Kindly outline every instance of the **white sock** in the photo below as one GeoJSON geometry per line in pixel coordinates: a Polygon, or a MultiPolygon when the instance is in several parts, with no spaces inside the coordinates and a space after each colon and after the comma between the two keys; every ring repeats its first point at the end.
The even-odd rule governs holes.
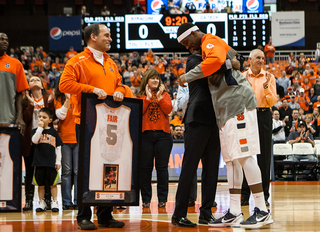
{"type": "Polygon", "coordinates": [[[266,206],[263,192],[258,192],[260,193],[256,193],[252,194],[255,202],[255,207],[257,207],[261,210],[267,212],[267,210],[266,206]]]}
{"type": "Polygon", "coordinates": [[[241,212],[241,204],[240,197],[241,199],[241,194],[230,194],[230,213],[236,216],[240,214],[241,212]]]}

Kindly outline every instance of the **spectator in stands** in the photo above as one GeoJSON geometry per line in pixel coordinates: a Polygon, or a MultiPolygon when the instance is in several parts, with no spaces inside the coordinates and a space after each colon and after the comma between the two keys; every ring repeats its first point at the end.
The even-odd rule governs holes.
{"type": "Polygon", "coordinates": [[[170,121],[170,124],[176,125],[180,125],[184,124],[182,123],[184,115],[184,113],[182,109],[178,109],[176,112],[176,115],[174,119],[170,121]]]}
{"type": "MultiPolygon", "coordinates": [[[[290,144],[301,143],[311,143],[314,148],[315,144],[314,139],[313,137],[309,130],[306,130],[306,123],[303,121],[299,121],[297,128],[298,129],[290,133],[287,139],[287,142],[290,144]]],[[[302,159],[310,161],[316,161],[316,157],[313,155],[294,155],[294,158],[293,156],[289,156],[287,160],[299,161],[302,159]]]]}
{"type": "Polygon", "coordinates": [[[136,5],[132,8],[131,13],[132,14],[144,14],[145,12],[145,11],[142,6],[140,2],[141,1],[137,1],[136,5]]]}
{"type": "Polygon", "coordinates": [[[315,60],[319,62],[320,62],[320,46],[319,44],[315,52],[315,60]]]}
{"type": "Polygon", "coordinates": [[[173,110],[175,113],[178,109],[178,103],[177,96],[177,92],[173,92],[173,99],[171,100],[173,108],[173,110]]]}
{"type": "Polygon", "coordinates": [[[141,76],[139,75],[137,70],[133,71],[133,76],[130,77],[131,82],[131,86],[134,86],[137,92],[139,92],[140,88],[141,80],[141,76]]]}
{"type": "Polygon", "coordinates": [[[275,48],[273,44],[272,46],[272,41],[273,40],[269,39],[268,44],[264,47],[264,51],[266,58],[266,65],[268,65],[270,63],[274,63],[275,61],[275,48]]]}
{"type": "Polygon", "coordinates": [[[164,78],[163,80],[165,81],[165,80],[169,81],[170,85],[171,86],[172,86],[175,79],[175,77],[171,70],[172,70],[172,68],[171,64],[168,64],[165,69],[164,78]]]}
{"type": "Polygon", "coordinates": [[[289,62],[289,65],[285,67],[285,71],[287,75],[292,75],[292,74],[294,70],[296,68],[291,65],[293,64],[289,62]]]}
{"type": "Polygon", "coordinates": [[[306,64],[305,67],[305,69],[302,75],[305,76],[307,76],[310,72],[312,70],[312,66],[311,68],[310,64],[306,64]]]}
{"type": "Polygon", "coordinates": [[[282,102],[282,107],[279,108],[280,118],[280,120],[283,120],[286,116],[289,117],[290,117],[292,113],[292,110],[289,106],[288,101],[287,99],[283,99],[282,102]]]}
{"type": "Polygon", "coordinates": [[[146,57],[146,59],[150,61],[152,65],[154,62],[155,56],[151,48],[149,48],[147,53],[145,57],[146,57]]]}
{"type": "MultiPolygon", "coordinates": [[[[292,131],[296,130],[296,126],[298,123],[299,117],[298,119],[299,114],[297,109],[292,109],[292,114],[288,121],[286,121],[285,132],[286,138],[292,131]]],[[[281,121],[281,118],[280,119],[281,121]]]]}
{"type": "Polygon", "coordinates": [[[146,71],[143,77],[140,90],[137,95],[139,99],[143,99],[144,111],[143,109],[142,127],[141,174],[141,181],[140,183],[143,208],[150,208],[150,204],[152,196],[151,179],[152,172],[155,160],[155,165],[157,173],[157,184],[158,207],[162,208],[166,206],[168,191],[168,183],[169,179],[168,170],[168,164],[173,142],[170,133],[170,129],[168,115],[172,110],[171,100],[169,94],[165,90],[164,86],[160,78],[160,75],[155,69],[146,71]]]}
{"type": "Polygon", "coordinates": [[[291,95],[290,97],[291,101],[289,103],[289,107],[292,109],[300,109],[300,107],[299,103],[296,102],[296,96],[295,95],[291,95]]]}
{"type": "Polygon", "coordinates": [[[313,87],[315,91],[315,95],[320,95],[320,79],[318,76],[316,79],[316,82],[313,86],[313,87]]]}
{"type": "MultiPolygon", "coordinates": [[[[317,121],[318,121],[319,117],[320,119],[319,108],[318,107],[313,109],[313,113],[312,114],[315,121],[316,122],[318,123],[316,124],[319,126],[320,126],[320,122],[319,124],[317,121]]],[[[318,131],[320,131],[319,128],[318,131]]]]}
{"type": "Polygon", "coordinates": [[[87,11],[86,6],[83,5],[81,8],[81,15],[84,16],[89,16],[90,15],[87,11]]]}
{"type": "Polygon", "coordinates": [[[274,110],[273,113],[273,117],[272,137],[273,143],[283,143],[286,141],[285,132],[286,121],[290,120],[289,119],[289,117],[287,115],[281,122],[280,118],[279,120],[280,114],[278,110],[274,110]]]}
{"type": "Polygon", "coordinates": [[[286,71],[282,71],[281,73],[281,77],[279,77],[276,81],[276,83],[283,87],[284,91],[285,90],[289,89],[287,88],[290,87],[291,83],[290,85],[290,81],[288,77],[286,77],[286,71]]]}
{"type": "Polygon", "coordinates": [[[60,57],[58,56],[55,57],[55,63],[54,61],[51,65],[51,69],[54,67],[58,68],[57,69],[57,71],[60,65],[60,57]]]}
{"type": "Polygon", "coordinates": [[[78,54],[77,53],[74,49],[72,45],[71,47],[70,45],[69,50],[66,54],[66,56],[69,60],[70,59],[74,56],[78,54]]]}
{"type": "Polygon", "coordinates": [[[272,106],[273,110],[278,109],[282,106],[282,101],[278,93],[277,96],[278,100],[277,102],[273,107],[272,106]]]}
{"type": "Polygon", "coordinates": [[[306,96],[309,96],[309,91],[312,87],[312,86],[309,82],[309,81],[308,77],[305,77],[303,83],[301,84],[301,88],[303,88],[306,96]]]}
{"type": "Polygon", "coordinates": [[[303,74],[305,70],[305,67],[304,69],[302,62],[301,64],[299,61],[297,70],[300,75],[304,75],[303,74]]]}
{"type": "Polygon", "coordinates": [[[306,64],[306,58],[304,53],[300,53],[299,56],[298,63],[302,65],[304,68],[306,64]]]}
{"type": "Polygon", "coordinates": [[[59,120],[58,127],[58,131],[59,135],[63,142],[63,145],[61,151],[62,154],[61,167],[62,165],[61,182],[62,180],[61,187],[63,210],[67,210],[71,207],[76,207],[77,203],[77,186],[78,164],[78,155],[79,147],[77,143],[76,136],[75,125],[75,118],[73,115],[73,103],[70,98],[70,94],[61,93],[59,89],[59,85],[60,79],[59,79],[56,86],[55,91],[55,100],[54,102],[56,115],[59,120]],[[71,195],[72,185],[74,186],[73,191],[71,195]],[[74,199],[72,200],[72,195],[74,199]]]}
{"type": "Polygon", "coordinates": [[[110,15],[110,11],[107,5],[103,6],[103,9],[101,11],[101,15],[105,16],[109,16],[110,15]]]}
{"type": "Polygon", "coordinates": [[[308,96],[310,100],[309,107],[309,112],[312,112],[313,105],[317,100],[317,95],[315,95],[315,91],[313,87],[312,87],[309,92],[309,95],[308,96]]]}
{"type": "Polygon", "coordinates": [[[296,101],[299,103],[301,109],[302,108],[305,110],[303,111],[308,111],[309,109],[309,105],[310,101],[309,96],[308,98],[306,94],[305,96],[304,90],[302,87],[299,91],[299,94],[296,101]]]}
{"type": "Polygon", "coordinates": [[[165,16],[169,13],[168,12],[166,8],[166,6],[167,5],[163,4],[162,3],[161,8],[159,13],[165,16]]]}
{"type": "MultiPolygon", "coordinates": [[[[23,118],[25,122],[26,126],[26,130],[23,139],[23,153],[25,165],[26,172],[25,179],[25,188],[26,204],[22,211],[27,211],[32,210],[33,206],[34,189],[34,185],[32,183],[34,169],[32,165],[34,152],[33,154],[34,149],[31,145],[31,130],[38,127],[38,114],[40,109],[44,107],[49,108],[54,111],[53,99],[46,91],[40,78],[36,76],[32,76],[29,81],[30,91],[26,91],[26,96],[22,102],[23,112],[23,118]]],[[[46,200],[47,209],[51,209],[51,201],[50,186],[47,186],[46,189],[45,202],[46,200]]],[[[54,125],[50,124],[51,128],[54,125]]],[[[53,120],[56,118],[54,116],[53,120]]]]}
{"type": "Polygon", "coordinates": [[[163,80],[166,78],[164,76],[166,68],[165,68],[167,64],[167,62],[161,57],[156,56],[156,59],[154,64],[155,64],[156,69],[159,73],[162,81],[163,80]]]}
{"type": "Polygon", "coordinates": [[[307,114],[306,116],[305,114],[305,118],[306,128],[307,126],[306,130],[307,130],[311,133],[313,137],[318,137],[317,134],[316,125],[315,127],[313,116],[312,114],[307,114]]]}
{"type": "Polygon", "coordinates": [[[173,91],[172,90],[172,86],[170,85],[170,81],[169,80],[165,80],[164,83],[165,89],[170,95],[172,98],[173,91]]]}
{"type": "Polygon", "coordinates": [[[304,120],[305,118],[305,110],[304,109],[300,107],[298,110],[298,119],[300,120],[304,120]]]}
{"type": "Polygon", "coordinates": [[[291,65],[291,66],[295,68],[296,66],[296,58],[293,52],[290,52],[290,54],[288,60],[291,65]]]}
{"type": "Polygon", "coordinates": [[[61,72],[58,72],[56,67],[53,67],[51,72],[50,72],[48,76],[50,84],[51,84],[52,88],[55,88],[56,84],[58,81],[61,74],[59,73],[61,72]]]}
{"type": "Polygon", "coordinates": [[[317,101],[313,104],[312,109],[317,108],[319,108],[320,106],[320,95],[317,96],[317,101]]]}
{"type": "Polygon", "coordinates": [[[295,72],[293,75],[292,84],[294,84],[301,85],[302,81],[302,79],[299,72],[295,72]]]}
{"type": "Polygon", "coordinates": [[[173,142],[183,142],[183,127],[180,125],[175,125],[173,130],[173,134],[172,139],[173,137],[173,142]]]}
{"type": "Polygon", "coordinates": [[[205,10],[203,10],[203,13],[213,13],[213,11],[210,7],[210,6],[209,2],[206,2],[205,6],[205,10]]]}
{"type": "Polygon", "coordinates": [[[31,72],[33,76],[39,76],[40,74],[40,72],[37,65],[36,66],[34,63],[33,68],[32,72],[31,72]]]}

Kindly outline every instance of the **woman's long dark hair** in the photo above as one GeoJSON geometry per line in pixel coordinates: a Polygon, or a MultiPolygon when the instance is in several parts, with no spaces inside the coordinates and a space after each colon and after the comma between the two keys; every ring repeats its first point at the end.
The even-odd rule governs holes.
{"type": "Polygon", "coordinates": [[[60,91],[59,89],[60,79],[62,78],[59,78],[56,84],[55,89],[55,100],[61,99],[59,100],[61,100],[61,104],[63,105],[66,99],[65,94],[60,91]]]}
{"type": "Polygon", "coordinates": [[[137,98],[138,97],[142,95],[146,95],[146,85],[148,84],[148,80],[153,77],[157,77],[159,80],[159,84],[156,90],[157,91],[158,91],[161,84],[162,84],[162,79],[161,81],[160,75],[158,71],[154,69],[148,69],[143,76],[140,86],[140,90],[137,94],[137,98]]]}

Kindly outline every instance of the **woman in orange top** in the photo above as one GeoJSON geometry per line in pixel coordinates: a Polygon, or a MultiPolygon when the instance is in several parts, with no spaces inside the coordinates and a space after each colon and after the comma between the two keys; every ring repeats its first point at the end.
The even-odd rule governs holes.
{"type": "Polygon", "coordinates": [[[135,87],[136,91],[139,91],[140,89],[141,80],[141,76],[137,74],[139,73],[137,72],[139,71],[135,70],[133,72],[134,75],[130,77],[131,83],[131,85],[135,87]]]}
{"type": "Polygon", "coordinates": [[[59,135],[63,142],[63,145],[61,150],[62,156],[61,164],[62,168],[61,183],[61,190],[62,196],[63,210],[68,210],[72,206],[77,206],[77,186],[78,164],[78,155],[79,147],[77,144],[75,128],[75,118],[73,115],[74,105],[70,98],[70,94],[65,94],[60,92],[59,87],[60,81],[60,77],[55,88],[55,109],[56,115],[59,120],[58,127],[58,131],[59,135]],[[72,204],[72,193],[71,195],[72,183],[74,186],[74,199],[72,204]]]}
{"type": "Polygon", "coordinates": [[[312,87],[312,86],[309,82],[309,80],[307,76],[306,78],[305,76],[304,81],[301,85],[301,88],[303,88],[305,92],[305,95],[309,96],[307,95],[309,95],[309,91],[312,87]]]}
{"type": "Polygon", "coordinates": [[[169,119],[168,114],[172,111],[172,107],[170,95],[164,91],[164,86],[161,80],[160,75],[155,69],[150,69],[144,74],[141,85],[141,88],[136,98],[143,99],[142,138],[141,155],[142,155],[141,164],[141,185],[140,183],[143,206],[145,208],[149,208],[152,196],[151,179],[153,169],[154,159],[157,173],[157,179],[158,183],[157,188],[158,202],[158,207],[165,207],[167,201],[168,191],[168,182],[169,178],[168,171],[168,164],[173,142],[170,132],[169,119]]]}

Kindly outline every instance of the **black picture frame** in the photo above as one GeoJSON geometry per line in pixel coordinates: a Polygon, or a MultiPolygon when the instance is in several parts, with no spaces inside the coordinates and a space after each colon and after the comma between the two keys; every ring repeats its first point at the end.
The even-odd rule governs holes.
{"type": "Polygon", "coordinates": [[[78,177],[78,188],[77,192],[78,196],[77,203],[81,206],[139,206],[140,168],[140,156],[141,144],[142,122],[142,111],[143,101],[139,99],[127,98],[120,102],[113,101],[113,96],[108,96],[103,100],[98,99],[96,95],[92,93],[82,93],[81,102],[81,114],[80,135],[78,177]],[[117,176],[117,186],[118,190],[106,191],[104,190],[102,177],[106,174],[103,168],[110,165],[119,165],[119,170],[127,170],[125,174],[119,172],[117,176]],[[110,161],[110,157],[114,157],[114,153],[110,152],[108,145],[106,145],[108,141],[113,141],[113,137],[108,137],[110,131],[113,135],[117,134],[116,140],[117,144],[123,144],[120,146],[121,151],[115,161],[110,161]],[[119,113],[118,117],[119,121],[117,130],[111,130],[109,131],[109,114],[116,114],[119,113]],[[102,119],[106,117],[107,113],[96,112],[98,108],[104,110],[110,110],[107,119],[102,119]],[[122,126],[124,121],[119,120],[128,120],[128,127],[122,126]],[[102,188],[96,190],[93,186],[100,186],[101,183],[102,188]],[[126,186],[125,190],[121,189],[121,185],[126,186]],[[132,157],[131,162],[131,166],[127,168],[130,163],[130,157],[132,157]],[[99,141],[97,147],[95,141],[99,141]],[[131,142],[127,143],[129,137],[131,142]],[[99,122],[100,126],[95,125],[99,122]],[[106,137],[106,143],[103,142],[106,137]],[[101,160],[106,162],[98,162],[101,160]],[[118,164],[119,160],[123,160],[118,164]]]}
{"type": "Polygon", "coordinates": [[[20,134],[20,130],[16,127],[0,127],[0,138],[3,136],[9,138],[8,144],[1,144],[3,141],[1,138],[0,148],[0,154],[8,148],[8,153],[4,154],[1,154],[2,160],[1,165],[4,172],[0,178],[0,184],[5,185],[4,191],[6,195],[3,200],[1,190],[4,186],[0,186],[0,213],[5,212],[21,212],[21,208],[22,176],[22,135],[20,134]],[[11,172],[6,168],[12,165],[8,165],[8,161],[13,164],[12,176],[8,176],[11,172]],[[9,183],[10,178],[12,178],[12,185],[9,183]],[[8,192],[10,196],[12,193],[12,198],[7,196],[8,192]],[[3,181],[9,181],[7,183],[3,181]],[[6,176],[5,178],[4,173],[6,176]]]}

